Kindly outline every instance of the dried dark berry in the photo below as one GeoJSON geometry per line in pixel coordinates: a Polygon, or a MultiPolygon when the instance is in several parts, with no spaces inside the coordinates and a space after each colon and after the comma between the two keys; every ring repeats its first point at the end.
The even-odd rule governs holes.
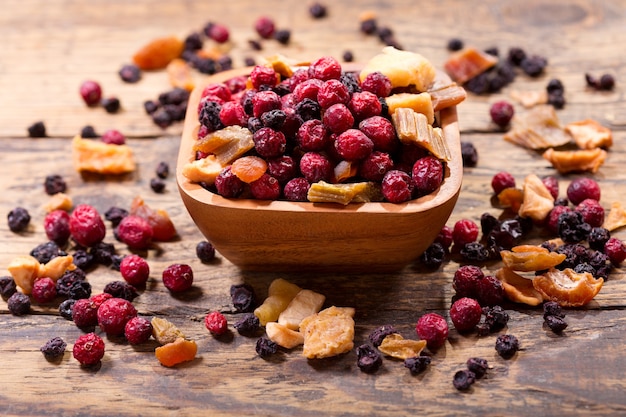
{"type": "Polygon", "coordinates": [[[360,31],[368,35],[371,35],[377,32],[377,23],[376,19],[372,18],[367,18],[369,19],[365,19],[360,22],[360,31]]]}
{"type": "Polygon", "coordinates": [[[211,132],[218,130],[224,127],[219,116],[221,108],[220,104],[214,101],[205,101],[202,107],[199,114],[199,120],[202,126],[204,126],[211,132]]]}
{"type": "Polygon", "coordinates": [[[160,178],[156,177],[150,180],[150,186],[152,190],[156,193],[163,193],[165,189],[166,185],[164,181],[160,178]]]}
{"type": "Polygon", "coordinates": [[[156,101],[152,100],[148,100],[143,102],[144,109],[148,115],[152,115],[153,114],[160,108],[160,104],[156,101]]]}
{"type": "Polygon", "coordinates": [[[47,361],[53,361],[62,357],[63,356],[67,345],[61,337],[54,337],[45,343],[40,349],[47,361]]]}
{"type": "Polygon", "coordinates": [[[395,328],[391,325],[384,325],[379,327],[371,332],[368,338],[371,343],[376,347],[380,346],[385,337],[396,332],[395,328]]]}
{"type": "Polygon", "coordinates": [[[46,137],[46,129],[45,124],[41,121],[39,121],[34,123],[27,128],[28,132],[28,136],[32,138],[39,138],[46,137]]]}
{"type": "Polygon", "coordinates": [[[484,72],[467,81],[464,85],[465,89],[473,93],[478,95],[488,93],[490,90],[490,83],[489,76],[488,72],[484,72]]]}
{"type": "Polygon", "coordinates": [[[448,40],[447,45],[447,49],[452,52],[461,50],[464,46],[464,42],[461,39],[457,38],[452,38],[448,40]]]}
{"type": "Polygon", "coordinates": [[[490,258],[490,254],[485,245],[479,242],[471,242],[464,245],[460,252],[461,256],[465,259],[470,261],[479,262],[484,262],[490,258]]]}
{"type": "Polygon", "coordinates": [[[492,120],[498,127],[503,128],[508,126],[515,113],[513,105],[509,102],[505,100],[501,100],[492,104],[490,108],[490,115],[492,120]]]}
{"type": "Polygon", "coordinates": [[[558,233],[560,238],[567,243],[577,243],[586,240],[591,231],[591,226],[587,223],[584,222],[582,213],[575,211],[566,211],[559,216],[558,221],[558,233]]]}
{"type": "Polygon", "coordinates": [[[117,97],[107,97],[109,98],[104,98],[101,103],[101,104],[108,113],[117,113],[120,109],[121,106],[120,101],[117,97]]]}
{"type": "Polygon", "coordinates": [[[0,295],[3,299],[7,300],[11,296],[17,291],[17,287],[14,279],[10,276],[4,276],[0,278],[0,295]]]}
{"type": "Polygon", "coordinates": [[[119,77],[120,75],[121,80],[127,83],[134,83],[138,82],[141,78],[141,71],[139,67],[133,64],[126,64],[118,71],[119,77]]]}
{"type": "Polygon", "coordinates": [[[64,192],[68,189],[65,180],[61,176],[56,174],[46,176],[44,183],[44,187],[46,194],[51,195],[64,192]]]}
{"type": "Polygon", "coordinates": [[[375,372],[379,369],[382,364],[382,356],[380,352],[374,348],[367,344],[363,344],[356,348],[357,364],[360,370],[367,373],[371,373],[375,372]]]}
{"type": "Polygon", "coordinates": [[[258,317],[252,313],[247,313],[239,320],[233,325],[239,334],[246,336],[253,336],[257,335],[261,328],[260,321],[258,317]]]}
{"type": "Polygon", "coordinates": [[[312,18],[319,19],[327,16],[327,10],[326,6],[318,2],[314,2],[309,8],[309,12],[312,18]]]}
{"type": "Polygon", "coordinates": [[[106,211],[104,215],[106,220],[110,221],[115,228],[121,221],[125,217],[130,213],[127,210],[119,207],[113,206],[106,211]]]}
{"type": "Polygon", "coordinates": [[[94,263],[93,257],[90,253],[83,249],[79,249],[74,252],[73,257],[73,262],[79,269],[85,270],[92,266],[94,263]]]}
{"type": "Polygon", "coordinates": [[[168,177],[170,169],[169,170],[169,165],[166,161],[161,161],[157,166],[156,170],[155,171],[156,174],[159,178],[164,179],[168,177]]]}
{"type": "Polygon", "coordinates": [[[89,125],[85,125],[85,126],[81,128],[81,131],[80,136],[83,138],[94,138],[98,137],[98,136],[93,126],[89,125]]]}
{"type": "Polygon", "coordinates": [[[522,61],[526,58],[526,53],[522,48],[516,47],[512,47],[511,49],[510,47],[508,54],[508,61],[515,65],[520,65],[522,61]]]}
{"type": "Polygon", "coordinates": [[[588,250],[585,246],[581,244],[576,243],[574,244],[565,244],[555,249],[557,253],[565,254],[566,256],[565,260],[557,266],[558,269],[573,268],[577,265],[581,263],[587,263],[590,259],[590,255],[588,250]]]}
{"type": "Polygon", "coordinates": [[[77,300],[71,299],[67,299],[60,303],[59,308],[59,312],[61,316],[67,320],[72,320],[72,311],[73,307],[77,300]]]}
{"type": "Polygon", "coordinates": [[[297,114],[301,117],[303,121],[314,119],[320,119],[321,115],[321,109],[319,104],[311,99],[306,98],[296,104],[295,110],[297,114]]]}
{"type": "Polygon", "coordinates": [[[476,149],[473,144],[474,143],[468,142],[462,142],[461,145],[463,165],[465,167],[476,167],[478,160],[478,153],[476,149]]]}
{"type": "Polygon", "coordinates": [[[86,274],[79,266],[73,270],[67,271],[57,280],[56,285],[57,294],[65,297],[69,297],[69,291],[73,284],[78,281],[84,281],[86,278],[86,274]]]}
{"type": "Polygon", "coordinates": [[[114,298],[120,298],[131,302],[139,295],[135,287],[131,285],[124,281],[116,280],[117,281],[112,281],[106,284],[103,290],[104,294],[105,293],[111,294],[114,298]]]}
{"type": "Polygon", "coordinates": [[[90,283],[86,281],[77,281],[72,283],[70,287],[67,290],[67,294],[68,298],[77,300],[81,299],[90,298],[92,290],[90,283]]]}
{"type": "Polygon", "coordinates": [[[547,65],[547,59],[543,57],[536,55],[526,56],[520,63],[520,68],[528,75],[532,77],[537,77],[543,73],[545,68],[547,65]]]}
{"type": "Polygon", "coordinates": [[[453,380],[453,384],[456,389],[462,391],[468,390],[472,385],[475,381],[476,377],[474,373],[468,370],[460,370],[455,373],[453,380]]]}
{"type": "Polygon", "coordinates": [[[41,263],[43,264],[48,263],[52,259],[58,256],[63,256],[67,255],[56,243],[52,241],[47,242],[39,245],[34,248],[30,251],[30,255],[37,259],[41,263]]]}
{"type": "Polygon", "coordinates": [[[566,101],[564,94],[561,92],[554,92],[548,94],[548,98],[547,103],[551,105],[556,109],[561,109],[565,107],[566,101]]]}
{"type": "Polygon", "coordinates": [[[276,30],[273,36],[275,40],[284,45],[288,44],[290,40],[291,35],[291,31],[286,29],[279,29],[281,30],[276,30]]]}
{"type": "Polygon", "coordinates": [[[431,362],[431,358],[429,356],[422,355],[414,357],[408,358],[404,360],[404,367],[408,368],[412,375],[416,375],[424,371],[428,366],[431,362]]]}
{"type": "Polygon", "coordinates": [[[474,357],[467,360],[467,369],[475,374],[476,379],[482,378],[486,373],[489,368],[488,362],[485,358],[474,357]]]}
{"type": "Polygon", "coordinates": [[[257,339],[255,349],[257,353],[260,357],[265,358],[270,356],[274,354],[278,351],[278,345],[274,342],[265,337],[260,337],[262,338],[257,339]]]}
{"type": "Polygon", "coordinates": [[[510,317],[508,313],[500,306],[497,305],[492,307],[484,307],[482,311],[485,317],[484,324],[487,325],[490,332],[494,332],[503,329],[508,323],[510,317]]]}
{"type": "Polygon", "coordinates": [[[600,78],[598,85],[598,89],[608,91],[613,89],[615,84],[615,80],[613,76],[610,74],[603,74],[600,78]]]}
{"type": "Polygon", "coordinates": [[[496,340],[495,348],[498,354],[504,359],[508,359],[514,356],[519,349],[519,340],[513,335],[508,334],[504,334],[498,336],[496,340]]]}
{"type": "Polygon", "coordinates": [[[31,305],[30,298],[26,295],[20,292],[16,292],[10,296],[7,302],[8,309],[10,313],[16,316],[21,316],[26,314],[30,311],[31,305]]]}
{"type": "Polygon", "coordinates": [[[544,323],[549,327],[551,331],[557,334],[562,333],[566,329],[568,325],[562,317],[560,317],[551,315],[544,318],[544,323]]]}
{"type": "Polygon", "coordinates": [[[249,312],[253,310],[256,305],[256,298],[254,290],[250,285],[246,284],[239,284],[235,285],[232,285],[230,289],[230,294],[232,302],[235,308],[239,312],[249,312]]]}
{"type": "Polygon", "coordinates": [[[483,51],[486,53],[495,57],[498,57],[499,55],[499,51],[498,47],[494,46],[487,48],[483,51]]]}
{"type": "Polygon", "coordinates": [[[348,50],[347,50],[343,52],[342,57],[343,61],[346,62],[353,62],[354,60],[354,55],[352,51],[348,50]]]}
{"type": "Polygon", "coordinates": [[[595,268],[591,265],[587,263],[579,263],[581,264],[577,264],[574,268],[575,273],[589,273],[593,275],[595,277],[597,277],[597,272],[595,268]]]}
{"type": "Polygon", "coordinates": [[[420,262],[429,268],[439,268],[445,259],[446,251],[441,243],[433,242],[423,253],[420,257],[420,262]]]}
{"type": "Polygon", "coordinates": [[[196,256],[204,263],[208,263],[212,261],[215,257],[215,248],[210,242],[206,241],[200,241],[196,246],[196,256]]]}
{"type": "Polygon", "coordinates": [[[13,232],[16,233],[23,231],[27,228],[30,222],[31,218],[30,214],[25,208],[21,207],[16,207],[9,212],[7,216],[9,229],[13,232]]]}

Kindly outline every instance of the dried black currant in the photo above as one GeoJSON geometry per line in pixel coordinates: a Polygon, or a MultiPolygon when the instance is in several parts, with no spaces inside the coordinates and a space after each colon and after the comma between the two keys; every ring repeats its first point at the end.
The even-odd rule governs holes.
{"type": "Polygon", "coordinates": [[[372,373],[378,370],[382,364],[382,355],[378,350],[367,344],[363,344],[356,348],[357,361],[357,365],[361,371],[368,373],[372,373]]]}

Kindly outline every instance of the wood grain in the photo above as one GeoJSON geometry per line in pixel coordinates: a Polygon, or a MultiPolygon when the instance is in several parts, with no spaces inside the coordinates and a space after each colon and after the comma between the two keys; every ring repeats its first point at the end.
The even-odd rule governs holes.
{"type": "MultiPolygon", "coordinates": [[[[353,51],[356,60],[364,60],[381,50],[381,41],[358,32],[360,14],[373,9],[381,25],[389,25],[404,48],[421,52],[440,68],[447,57],[446,42],[454,36],[480,48],[497,46],[503,55],[512,45],[549,58],[547,74],[535,80],[522,75],[499,95],[471,96],[458,108],[462,141],[472,142],[480,155],[477,167],[465,169],[461,194],[448,224],[465,217],[477,221],[485,211],[499,216],[502,211],[491,204],[491,177],[501,169],[513,173],[520,183],[527,174],[557,175],[562,196],[573,176],[559,176],[539,154],[509,145],[489,122],[488,107],[514,90],[542,90],[551,77],[563,80],[568,104],[558,114],[563,123],[592,117],[613,130],[614,144],[603,167],[594,177],[602,184],[602,205],[626,199],[626,106],[622,82],[626,79],[625,43],[626,2],[581,0],[443,1],[423,3],[407,0],[355,2],[340,0],[328,4],[329,17],[317,21],[309,17],[306,2],[287,6],[278,0],[225,2],[95,0],[90,2],[26,0],[6,0],[0,13],[0,216],[4,219],[14,206],[26,207],[33,217],[27,232],[12,234],[5,220],[0,221],[0,275],[6,275],[8,262],[46,240],[43,229],[44,177],[52,173],[63,176],[74,204],[89,203],[103,212],[113,205],[128,207],[135,196],[142,196],[151,207],[167,210],[180,236],[143,253],[152,267],[149,283],[134,302],[141,315],[168,318],[199,344],[197,359],[172,369],[160,366],[154,355],[155,341],[134,348],[120,338],[105,338],[107,349],[100,368],[82,369],[71,355],[71,344],[83,332],[58,314],[57,305],[33,306],[32,314],[15,318],[0,300],[0,368],[3,374],[0,392],[0,412],[4,415],[144,416],[183,415],[352,416],[428,414],[434,416],[489,415],[626,415],[623,346],[626,281],[623,268],[616,268],[594,301],[585,308],[566,310],[569,326],[561,336],[543,328],[542,310],[511,304],[504,305],[511,318],[505,331],[519,337],[523,349],[511,360],[501,359],[494,350],[495,336],[460,335],[453,330],[444,348],[435,353],[429,370],[412,377],[400,362],[385,358],[383,368],[373,376],[357,370],[355,352],[327,360],[307,361],[298,349],[263,360],[254,352],[255,339],[232,333],[228,338],[213,338],[201,322],[208,311],[221,310],[232,324],[241,316],[234,311],[229,295],[231,284],[250,283],[261,300],[266,296],[269,283],[278,276],[327,296],[327,305],[356,307],[356,345],[365,342],[370,332],[382,324],[392,324],[406,337],[415,337],[414,324],[426,311],[446,315],[453,295],[452,277],[460,263],[453,257],[435,272],[415,263],[393,274],[242,272],[219,254],[213,263],[203,265],[195,255],[195,244],[203,239],[180,200],[173,174],[168,177],[164,194],[152,193],[149,183],[160,160],[175,168],[182,124],[161,130],[144,113],[142,103],[169,88],[164,72],[147,72],[139,84],[122,84],[116,72],[140,46],[154,38],[171,34],[185,36],[210,21],[225,23],[231,30],[230,52],[237,67],[248,55],[258,59],[278,52],[301,60],[353,51]],[[138,171],[118,178],[78,175],[71,164],[71,138],[89,123],[99,132],[115,127],[127,135],[139,162],[138,171]],[[101,82],[106,95],[119,95],[124,111],[112,116],[100,108],[86,108],[77,93],[80,81],[90,78],[101,82]],[[271,15],[279,27],[293,30],[290,46],[264,40],[262,51],[253,51],[247,41],[254,38],[253,21],[260,15],[271,15]],[[174,262],[191,264],[195,275],[194,288],[181,296],[173,296],[161,284],[161,271],[174,262]],[[469,392],[459,392],[452,387],[452,376],[471,356],[485,357],[492,366],[486,377],[478,381],[469,392]],[[610,92],[594,92],[585,87],[584,72],[615,74],[618,88],[610,92]],[[48,363],[38,349],[52,336],[63,336],[70,348],[59,362],[48,363]],[[37,120],[45,120],[49,138],[27,139],[26,127],[37,120]]],[[[100,266],[87,274],[96,294],[110,281],[120,279],[119,272],[100,266]]],[[[129,253],[108,230],[105,241],[115,243],[119,254],[129,253]]],[[[496,271],[498,263],[484,265],[485,272],[496,271]]],[[[622,229],[613,235],[626,240],[622,229]]]]}

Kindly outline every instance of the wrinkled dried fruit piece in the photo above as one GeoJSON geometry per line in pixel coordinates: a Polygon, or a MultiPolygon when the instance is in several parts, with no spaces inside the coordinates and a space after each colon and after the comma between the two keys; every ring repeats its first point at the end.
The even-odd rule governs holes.
{"type": "Polygon", "coordinates": [[[182,88],[188,91],[193,90],[195,83],[192,74],[191,68],[188,63],[184,60],[179,58],[174,59],[167,65],[166,70],[171,86],[177,88],[182,88]]]}
{"type": "Polygon", "coordinates": [[[184,48],[184,42],[180,39],[174,36],[167,36],[169,37],[158,38],[151,41],[138,50],[133,56],[133,61],[141,70],[151,70],[164,69],[174,59],[180,57],[184,48]]]}
{"type": "Polygon", "coordinates": [[[182,174],[192,183],[205,183],[208,185],[213,185],[217,177],[223,168],[221,164],[217,160],[216,156],[211,154],[204,158],[192,161],[183,166],[182,174]]]}
{"type": "Polygon", "coordinates": [[[128,145],[121,145],[109,144],[99,141],[83,139],[78,135],[72,140],[72,150],[75,169],[80,172],[84,171],[102,174],[122,174],[132,172],[136,169],[136,165],[132,150],[128,145]]]}
{"type": "Polygon", "coordinates": [[[612,202],[610,210],[602,226],[609,231],[612,231],[624,226],[626,226],[626,211],[620,202],[612,202]]]}
{"type": "Polygon", "coordinates": [[[359,166],[357,162],[351,161],[342,160],[335,166],[334,171],[334,181],[332,182],[340,183],[356,176],[358,172],[359,166]]]}
{"type": "Polygon", "coordinates": [[[16,284],[22,291],[25,295],[30,295],[32,291],[33,285],[37,278],[46,277],[50,278],[56,282],[66,271],[75,269],[73,262],[73,257],[70,255],[62,256],[58,256],[52,259],[47,264],[42,264],[35,258],[28,255],[24,255],[12,259],[7,268],[16,284]]]}
{"type": "Polygon", "coordinates": [[[185,335],[172,323],[168,320],[156,317],[151,318],[152,330],[152,334],[155,339],[159,344],[164,345],[175,341],[180,338],[185,338],[185,335]]]}
{"type": "Polygon", "coordinates": [[[499,205],[505,208],[509,208],[513,212],[517,214],[522,203],[524,195],[522,190],[514,187],[509,187],[501,191],[497,196],[499,205]]]}
{"type": "Polygon", "coordinates": [[[431,97],[429,93],[425,92],[419,94],[407,93],[400,93],[394,94],[386,98],[385,100],[387,104],[389,114],[393,114],[400,109],[406,108],[426,116],[427,122],[432,125],[434,122],[434,111],[431,97]]]}
{"type": "Polygon", "coordinates": [[[293,67],[301,65],[309,65],[294,61],[289,59],[282,55],[278,54],[266,58],[267,62],[267,65],[272,67],[276,73],[281,75],[284,78],[290,78],[293,74],[293,67]]]}
{"type": "Polygon", "coordinates": [[[276,322],[281,312],[285,310],[293,298],[301,291],[300,287],[281,278],[277,279],[273,280],[268,289],[268,296],[261,305],[254,310],[254,314],[258,317],[261,325],[264,326],[269,322],[276,322]]]}
{"type": "Polygon", "coordinates": [[[320,311],[325,301],[325,296],[310,290],[305,289],[298,292],[294,298],[290,302],[286,309],[281,312],[278,318],[278,323],[290,329],[295,330],[299,329],[301,321],[305,318],[320,311]]]}
{"type": "Polygon", "coordinates": [[[287,349],[291,349],[304,343],[304,336],[301,332],[290,329],[283,325],[276,322],[268,322],[266,325],[266,334],[271,341],[287,349]]]}
{"type": "Polygon", "coordinates": [[[536,174],[531,174],[526,177],[523,186],[523,200],[518,212],[519,216],[526,218],[528,217],[537,222],[543,221],[554,206],[554,199],[552,195],[541,179],[536,174]]]}
{"type": "Polygon", "coordinates": [[[267,164],[265,160],[257,156],[244,156],[237,159],[231,164],[231,172],[242,181],[248,184],[255,181],[263,176],[267,169],[267,164]]]}
{"type": "Polygon", "coordinates": [[[153,232],[152,239],[156,241],[169,241],[177,235],[176,229],[167,212],[162,209],[153,209],[145,203],[143,199],[139,196],[136,196],[131,203],[129,214],[138,216],[146,220],[152,228],[153,232]]]}
{"type": "Polygon", "coordinates": [[[398,137],[401,142],[408,145],[415,144],[428,150],[435,156],[440,159],[447,161],[451,160],[451,153],[444,138],[440,128],[433,128],[425,115],[408,108],[399,108],[392,116],[392,121],[398,137]]]}
{"type": "Polygon", "coordinates": [[[249,129],[236,125],[229,126],[208,135],[204,138],[199,140],[194,146],[194,150],[198,150],[209,153],[214,153],[220,165],[225,166],[234,160],[238,158],[254,147],[253,134],[249,129]]]}
{"type": "Polygon", "coordinates": [[[575,142],[580,149],[584,149],[607,148],[611,147],[613,143],[611,130],[603,126],[596,121],[591,119],[584,120],[570,123],[565,126],[565,131],[569,133],[574,139],[575,142]]]}
{"type": "Polygon", "coordinates": [[[468,47],[454,53],[448,58],[444,64],[444,69],[451,77],[455,81],[460,84],[464,83],[487,70],[497,64],[498,60],[495,56],[486,53],[473,47],[468,47]]]}
{"type": "Polygon", "coordinates": [[[526,108],[531,108],[541,104],[546,104],[548,101],[548,95],[545,89],[533,91],[523,91],[515,90],[511,91],[510,95],[512,99],[519,103],[526,108]]]}
{"type": "Polygon", "coordinates": [[[560,173],[565,174],[575,172],[583,172],[588,171],[594,174],[602,166],[607,156],[607,152],[600,148],[589,150],[557,151],[551,148],[542,153],[543,158],[550,162],[555,169],[560,173]]]}
{"type": "Polygon", "coordinates": [[[167,343],[164,345],[160,346],[155,349],[155,356],[163,366],[170,367],[174,366],[180,363],[193,360],[195,358],[197,351],[197,345],[195,341],[189,340],[182,338],[177,338],[175,341],[167,343]]]}
{"type": "Polygon", "coordinates": [[[507,299],[514,302],[521,303],[533,306],[537,306],[543,302],[543,295],[534,288],[532,279],[528,279],[516,273],[509,268],[504,267],[497,270],[495,276],[502,284],[507,299]]]}
{"type": "Polygon", "coordinates": [[[73,270],[77,267],[73,263],[73,255],[66,255],[64,256],[58,256],[52,259],[48,262],[44,264],[40,264],[38,272],[36,277],[48,277],[56,282],[66,271],[73,270]]]}
{"type": "Polygon", "coordinates": [[[431,98],[433,109],[436,112],[449,107],[454,106],[464,101],[467,96],[466,90],[462,87],[455,83],[452,83],[441,86],[432,86],[435,88],[428,91],[431,96],[431,98]]]}
{"type": "Polygon", "coordinates": [[[355,312],[353,308],[332,306],[304,319],[301,324],[300,329],[304,336],[303,355],[309,359],[318,358],[324,358],[334,356],[348,352],[354,347],[354,322],[353,317],[355,312]]]}
{"type": "Polygon", "coordinates": [[[549,105],[539,105],[530,110],[522,116],[516,116],[513,120],[513,127],[504,136],[504,140],[526,148],[535,150],[561,146],[570,142],[572,138],[562,127],[555,110],[553,106],[549,105]]]}
{"type": "Polygon", "coordinates": [[[561,253],[551,252],[541,246],[527,245],[521,245],[513,247],[511,251],[505,250],[500,252],[504,265],[512,270],[525,272],[545,270],[553,267],[564,261],[567,255],[561,253]]]}
{"type": "Polygon", "coordinates": [[[404,339],[399,333],[394,333],[385,337],[378,349],[384,354],[391,357],[403,360],[409,358],[419,356],[420,354],[427,344],[426,340],[418,340],[404,339]]]}
{"type": "Polygon", "coordinates": [[[602,288],[604,280],[601,278],[596,279],[589,272],[577,273],[569,268],[562,270],[552,268],[547,272],[533,278],[533,287],[543,295],[544,300],[557,302],[560,306],[567,307],[578,307],[583,306],[590,302],[598,293],[602,288]]]}
{"type": "Polygon", "coordinates": [[[361,82],[371,73],[378,72],[382,73],[391,81],[392,87],[405,87],[413,85],[418,91],[422,92],[427,91],[435,79],[436,71],[433,65],[425,58],[421,55],[413,52],[399,50],[391,46],[384,47],[382,52],[369,60],[359,74],[359,78],[361,82]]]}
{"type": "Polygon", "coordinates": [[[339,184],[331,184],[324,181],[320,181],[312,184],[308,191],[307,197],[309,201],[319,203],[338,203],[344,205],[351,203],[358,203],[376,201],[381,201],[382,197],[380,187],[376,184],[372,182],[366,182],[339,184]]]}
{"type": "Polygon", "coordinates": [[[73,207],[73,202],[70,196],[66,194],[61,192],[62,193],[57,193],[53,195],[43,207],[47,214],[56,210],[61,210],[69,212],[73,207]]]}

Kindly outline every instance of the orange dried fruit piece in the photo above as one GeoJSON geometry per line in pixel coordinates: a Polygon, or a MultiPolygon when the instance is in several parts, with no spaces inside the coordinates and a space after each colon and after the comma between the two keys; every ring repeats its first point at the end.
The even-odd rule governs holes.
{"type": "Polygon", "coordinates": [[[392,333],[385,337],[378,348],[383,354],[394,358],[403,360],[409,358],[419,356],[420,354],[427,344],[427,340],[418,340],[404,339],[400,334],[392,333]]]}
{"type": "Polygon", "coordinates": [[[342,160],[335,166],[334,171],[334,183],[340,183],[345,181],[356,176],[358,172],[358,164],[353,161],[342,160]]]}
{"type": "Polygon", "coordinates": [[[276,322],[270,322],[265,325],[267,335],[270,340],[287,349],[291,349],[303,344],[304,342],[304,337],[301,332],[291,329],[286,326],[276,322]]]}
{"type": "Polygon", "coordinates": [[[105,143],[97,140],[83,139],[80,135],[76,135],[72,142],[72,150],[75,169],[80,172],[90,172],[108,175],[109,174],[117,175],[132,172],[136,169],[136,166],[132,150],[128,145],[118,145],[105,143]]]}
{"type": "Polygon", "coordinates": [[[583,306],[590,302],[599,292],[603,285],[604,280],[601,278],[596,278],[588,272],[578,273],[569,268],[562,270],[552,268],[544,274],[533,277],[533,285],[538,292],[540,292],[545,300],[554,301],[560,305],[566,307],[578,307],[583,306]]]}
{"type": "Polygon", "coordinates": [[[583,172],[588,171],[594,174],[602,166],[607,156],[607,152],[600,148],[589,150],[557,151],[551,148],[542,153],[543,158],[550,162],[555,169],[560,173],[565,174],[575,172],[583,172]]]}
{"type": "Polygon", "coordinates": [[[184,42],[176,36],[169,36],[155,39],[151,41],[139,49],[133,56],[133,61],[141,70],[153,70],[164,69],[173,59],[180,57],[184,49],[184,42]]]}
{"type": "Polygon", "coordinates": [[[523,201],[523,192],[521,189],[513,187],[508,187],[501,191],[497,196],[499,205],[502,207],[510,209],[513,213],[518,213],[520,207],[523,201]]]}
{"type": "Polygon", "coordinates": [[[203,182],[209,185],[213,185],[217,177],[223,168],[215,156],[211,154],[203,158],[189,162],[183,166],[182,173],[191,183],[199,183],[203,182]]]}
{"type": "Polygon", "coordinates": [[[49,200],[43,207],[47,214],[56,210],[70,211],[73,206],[73,202],[70,196],[64,193],[60,192],[53,195],[49,200]]]}
{"type": "Polygon", "coordinates": [[[510,94],[511,98],[519,103],[526,108],[531,108],[538,105],[542,104],[546,104],[548,100],[548,95],[546,89],[530,91],[525,91],[513,90],[510,94]]]}
{"type": "Polygon", "coordinates": [[[177,235],[177,231],[167,212],[162,209],[152,209],[140,196],[136,196],[131,203],[130,212],[131,215],[136,215],[146,220],[152,228],[153,232],[153,240],[158,241],[169,241],[177,235]]]}
{"type": "Polygon", "coordinates": [[[441,86],[436,86],[436,89],[432,89],[427,92],[430,94],[434,112],[437,112],[443,109],[457,105],[466,99],[467,95],[466,90],[462,87],[455,83],[452,83],[441,86]]]}
{"type": "Polygon", "coordinates": [[[36,258],[28,255],[19,256],[11,260],[7,268],[16,284],[22,291],[25,295],[30,295],[32,291],[33,285],[38,275],[40,264],[36,258]]]}
{"type": "Polygon", "coordinates": [[[537,306],[543,302],[543,295],[535,289],[533,285],[532,279],[526,278],[518,274],[509,268],[504,267],[497,270],[495,274],[496,278],[502,283],[506,298],[511,301],[526,304],[532,306],[537,306]]]}
{"type": "Polygon", "coordinates": [[[494,66],[498,61],[497,57],[486,53],[473,47],[468,47],[454,53],[448,58],[444,64],[444,68],[453,80],[460,84],[464,83],[494,66]]]}
{"type": "Polygon", "coordinates": [[[541,179],[536,174],[530,174],[525,178],[523,186],[523,199],[518,211],[519,215],[524,218],[530,218],[536,222],[540,222],[543,221],[554,207],[554,199],[550,192],[541,179]]]}
{"type": "Polygon", "coordinates": [[[424,92],[420,93],[397,93],[385,98],[388,108],[389,114],[393,115],[398,109],[409,109],[415,112],[426,116],[427,123],[431,126],[434,122],[434,111],[431,96],[428,92],[424,92]]]}
{"type": "Polygon", "coordinates": [[[231,165],[231,172],[245,183],[250,183],[260,178],[267,171],[267,163],[264,159],[257,156],[243,156],[233,161],[231,165]]]}
{"type": "Polygon", "coordinates": [[[527,272],[534,271],[546,270],[559,264],[565,260],[567,255],[555,252],[551,252],[547,249],[539,246],[529,245],[521,245],[510,250],[504,250],[500,252],[504,265],[505,266],[515,271],[527,272]]]}
{"type": "Polygon", "coordinates": [[[171,322],[165,319],[157,317],[153,317],[151,320],[152,328],[152,334],[154,338],[159,344],[164,345],[171,343],[175,341],[180,338],[185,338],[185,335],[171,322]]]}
{"type": "Polygon", "coordinates": [[[254,314],[259,318],[260,324],[264,326],[269,322],[276,322],[281,312],[285,310],[293,298],[301,291],[300,287],[281,278],[273,280],[268,289],[268,296],[263,302],[263,303],[254,310],[254,314]]]}
{"type": "Polygon", "coordinates": [[[194,360],[197,353],[197,345],[195,341],[182,338],[178,338],[174,341],[158,347],[155,350],[155,356],[163,366],[172,367],[183,362],[194,360]]]}
{"type": "Polygon", "coordinates": [[[424,92],[428,90],[435,80],[436,72],[435,68],[430,61],[418,53],[396,49],[390,45],[383,48],[381,53],[371,58],[364,66],[359,75],[360,81],[364,80],[368,74],[375,72],[381,72],[391,81],[392,87],[403,87],[414,86],[417,91],[424,92]]]}
{"type": "Polygon", "coordinates": [[[169,80],[171,86],[184,89],[188,91],[192,91],[195,85],[192,73],[191,68],[188,63],[184,60],[180,58],[175,58],[167,65],[166,70],[169,80]]]}
{"type": "Polygon", "coordinates": [[[610,231],[612,231],[624,226],[626,226],[626,211],[620,202],[613,202],[610,209],[608,214],[602,226],[603,227],[610,231]]]}
{"type": "Polygon", "coordinates": [[[303,355],[309,359],[330,357],[351,351],[354,346],[354,309],[347,307],[340,307],[332,306],[315,314],[307,317],[301,322],[300,330],[304,336],[303,355]]]}
{"type": "Polygon", "coordinates": [[[611,147],[613,143],[611,130],[603,126],[595,120],[589,119],[570,123],[565,126],[565,131],[569,133],[574,139],[575,142],[580,149],[584,149],[607,148],[611,147]]]}

